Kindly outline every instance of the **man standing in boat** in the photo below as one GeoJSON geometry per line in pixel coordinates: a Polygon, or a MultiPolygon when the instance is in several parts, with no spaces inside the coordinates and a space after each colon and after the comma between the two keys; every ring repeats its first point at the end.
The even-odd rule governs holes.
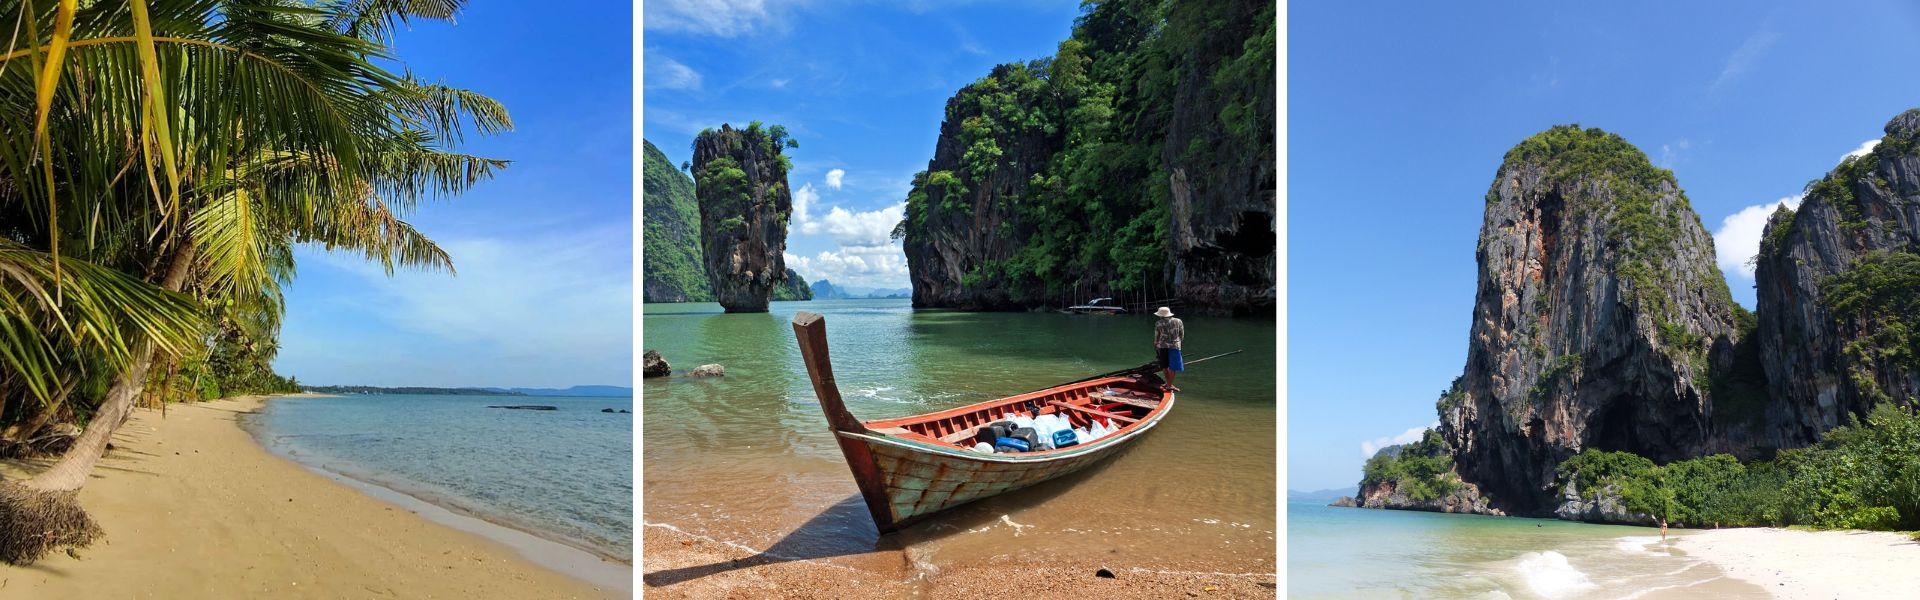
{"type": "Polygon", "coordinates": [[[1154,328],[1158,364],[1164,369],[1166,383],[1163,387],[1169,391],[1180,391],[1174,385],[1175,373],[1183,371],[1184,367],[1181,351],[1181,345],[1184,335],[1184,323],[1179,319],[1174,317],[1170,309],[1164,306],[1158,308],[1154,314],[1160,318],[1154,328]]]}

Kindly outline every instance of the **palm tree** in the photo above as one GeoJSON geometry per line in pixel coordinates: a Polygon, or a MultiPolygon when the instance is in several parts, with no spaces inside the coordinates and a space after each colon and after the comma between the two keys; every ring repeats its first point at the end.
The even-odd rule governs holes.
{"type": "Polygon", "coordinates": [[[83,433],[51,467],[25,481],[0,483],[0,561],[25,564],[58,547],[87,545],[101,532],[74,497],[153,375],[155,360],[172,361],[207,344],[216,331],[205,317],[211,313],[271,336],[281,313],[280,286],[293,277],[293,247],[301,242],[358,254],[385,266],[452,270],[448,255],[402,218],[426,200],[458,195],[507,163],[449,151],[469,129],[483,134],[509,130],[512,123],[499,103],[470,91],[426,83],[385,69],[390,32],[413,19],[447,19],[459,10],[461,0],[108,0],[82,7],[74,0],[0,0],[0,15],[14,15],[19,34],[0,62],[0,119],[35,127],[0,129],[0,230],[8,239],[0,257],[0,365],[0,395],[34,399],[42,408],[81,390],[103,389],[83,433]]]}

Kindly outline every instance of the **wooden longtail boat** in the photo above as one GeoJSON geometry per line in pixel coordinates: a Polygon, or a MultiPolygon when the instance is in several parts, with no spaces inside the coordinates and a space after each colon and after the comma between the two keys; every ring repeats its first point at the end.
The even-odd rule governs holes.
{"type": "Polygon", "coordinates": [[[846,409],[833,376],[823,316],[800,311],[792,323],[815,393],[880,533],[892,533],[941,510],[1032,485],[1077,471],[1120,452],[1160,422],[1175,404],[1175,394],[1163,390],[1153,363],[1035,391],[923,415],[862,422],[846,409]],[[1097,419],[1119,429],[1089,442],[1052,450],[1012,453],[984,453],[971,449],[978,429],[1018,413],[1034,415],[1054,413],[1066,416],[1075,427],[1087,427],[1097,419]]]}

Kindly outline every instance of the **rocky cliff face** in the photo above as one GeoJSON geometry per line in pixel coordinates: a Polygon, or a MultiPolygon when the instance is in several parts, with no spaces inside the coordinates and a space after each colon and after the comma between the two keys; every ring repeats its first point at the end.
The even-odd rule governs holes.
{"type": "Polygon", "coordinates": [[[1172,26],[1194,27],[1195,43],[1174,56],[1182,65],[1183,78],[1174,90],[1164,142],[1160,146],[1160,159],[1168,190],[1170,259],[1174,295],[1195,312],[1244,315],[1271,314],[1275,306],[1275,232],[1276,156],[1271,139],[1276,125],[1273,76],[1207,79],[1220,71],[1250,68],[1273,61],[1272,28],[1259,26],[1261,18],[1271,21],[1272,14],[1258,15],[1264,3],[1246,2],[1226,9],[1225,19],[1211,20],[1207,26],[1179,22],[1199,15],[1171,15],[1172,26]],[[1234,52],[1242,46],[1265,50],[1246,55],[1234,52]]]}
{"type": "Polygon", "coordinates": [[[1781,209],[1770,219],[1756,263],[1758,334],[1768,385],[1774,400],[1768,419],[1777,438],[1795,445],[1806,444],[1825,431],[1864,415],[1876,402],[1895,401],[1910,405],[1920,401],[1920,302],[1915,301],[1920,282],[1920,132],[1920,108],[1897,116],[1885,126],[1885,137],[1868,155],[1848,159],[1821,179],[1812,182],[1798,211],[1781,209]]]}
{"type": "Polygon", "coordinates": [[[699,206],[692,179],[682,172],[649,140],[644,145],[643,186],[643,245],[644,249],[642,302],[692,302],[711,301],[713,297],[702,265],[699,206]]]}
{"type": "Polygon", "coordinates": [[[1184,314],[1273,315],[1275,283],[1275,195],[1273,5],[1215,0],[1163,4],[1133,0],[1093,4],[1051,60],[1002,65],[950,98],[931,162],[916,179],[899,229],[908,261],[915,306],[991,311],[1051,307],[1104,295],[1125,303],[1172,304],[1184,314]]]}
{"type": "Polygon", "coordinates": [[[695,140],[693,162],[699,206],[703,265],[716,300],[729,312],[765,312],[773,289],[785,282],[784,248],[792,205],[786,177],[788,166],[782,153],[785,129],[763,130],[757,122],[745,130],[735,130],[728,125],[701,133],[695,140]]]}
{"type": "Polygon", "coordinates": [[[1669,171],[1654,168],[1640,151],[1617,136],[1597,130],[1562,125],[1528,139],[1508,153],[1488,194],[1478,249],[1479,277],[1465,372],[1439,402],[1441,431],[1454,451],[1459,475],[1491,496],[1496,507],[1517,514],[1542,514],[1554,505],[1555,465],[1586,447],[1630,451],[1662,462],[1691,456],[1714,444],[1709,382],[1717,363],[1728,368],[1737,334],[1735,308],[1715,263],[1712,241],[1669,171]]]}
{"type": "Polygon", "coordinates": [[[988,285],[978,276],[983,266],[1005,263],[1037,233],[1023,220],[1013,204],[1058,149],[1062,141],[1038,127],[1016,127],[991,138],[997,157],[983,161],[976,152],[974,165],[966,161],[973,139],[964,129],[967,123],[987,118],[991,107],[968,100],[984,93],[996,93],[1002,82],[1017,75],[1032,76],[1026,65],[1000,65],[987,79],[966,87],[948,101],[933,159],[914,182],[914,193],[918,195],[915,227],[904,233],[903,247],[908,261],[915,307],[959,308],[965,310],[1010,310],[1045,301],[1006,285],[988,285]]]}

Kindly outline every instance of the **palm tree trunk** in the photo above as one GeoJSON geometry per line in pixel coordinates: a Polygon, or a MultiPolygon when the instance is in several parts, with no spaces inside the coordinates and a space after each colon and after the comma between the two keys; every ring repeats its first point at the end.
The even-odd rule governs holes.
{"type": "MultiPolygon", "coordinates": [[[[134,363],[119,375],[79,439],[51,468],[21,483],[0,483],[0,561],[16,565],[32,563],[52,550],[63,547],[85,547],[104,532],[77,502],[77,494],[102,456],[112,435],[130,414],[134,399],[138,397],[154,360],[156,350],[151,340],[144,340],[137,347],[134,363]]],[[[183,239],[165,273],[161,286],[176,292],[183,288],[197,250],[191,241],[183,239]]]]}
{"type": "Polygon", "coordinates": [[[0,433],[0,438],[23,443],[28,441],[58,413],[66,400],[78,385],[78,378],[75,374],[69,373],[63,377],[60,387],[54,397],[44,405],[40,406],[25,419],[0,433]]]}
{"type": "MultiPolygon", "coordinates": [[[[47,491],[62,491],[77,490],[84,485],[90,472],[103,454],[111,436],[130,414],[134,401],[141,393],[156,353],[152,341],[142,341],[136,351],[134,363],[119,375],[81,436],[56,464],[23,483],[26,487],[47,491]]],[[[196,252],[191,240],[183,240],[165,274],[161,285],[167,290],[177,292],[182,289],[196,252]]]]}

